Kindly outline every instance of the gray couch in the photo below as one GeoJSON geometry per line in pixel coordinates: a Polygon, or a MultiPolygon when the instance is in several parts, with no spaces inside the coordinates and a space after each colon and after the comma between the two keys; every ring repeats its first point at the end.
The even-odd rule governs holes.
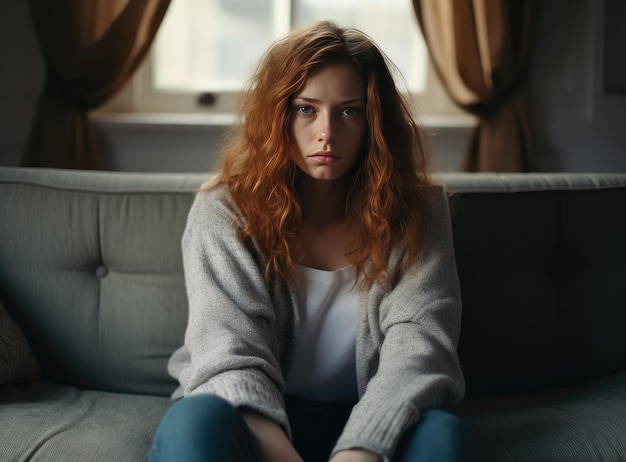
{"type": "MultiPolygon", "coordinates": [[[[122,174],[0,167],[0,299],[7,312],[0,320],[0,337],[23,333],[22,338],[0,341],[0,372],[8,370],[0,386],[0,461],[138,461],[146,458],[157,423],[170,404],[169,395],[177,384],[165,373],[168,356],[182,343],[187,311],[179,243],[194,191],[206,177],[200,174],[122,174]]],[[[626,461],[626,179],[626,175],[543,175],[443,174],[439,178],[454,193],[450,197],[458,268],[464,297],[464,320],[459,350],[468,386],[467,400],[455,411],[465,419],[474,436],[476,461],[626,461]]]]}

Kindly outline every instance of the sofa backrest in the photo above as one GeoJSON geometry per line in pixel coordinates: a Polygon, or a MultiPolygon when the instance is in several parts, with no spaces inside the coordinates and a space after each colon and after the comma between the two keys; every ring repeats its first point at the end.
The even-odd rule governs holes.
{"type": "Polygon", "coordinates": [[[540,174],[448,174],[443,177],[446,184],[455,193],[451,199],[456,257],[463,298],[463,321],[459,352],[467,381],[467,396],[478,396],[529,392],[573,384],[626,369],[626,175],[540,174]]]}
{"type": "MultiPolygon", "coordinates": [[[[24,331],[48,379],[85,388],[167,395],[177,386],[165,371],[168,357],[182,342],[188,314],[179,244],[194,191],[207,177],[202,174],[135,174],[83,172],[41,169],[0,168],[0,299],[24,331]]],[[[463,294],[464,313],[459,351],[468,386],[468,396],[518,393],[571,384],[626,368],[626,213],[626,175],[547,175],[443,174],[439,178],[453,193],[450,200],[458,270],[463,294]]]]}
{"type": "Polygon", "coordinates": [[[23,330],[48,379],[85,388],[166,395],[173,391],[175,383],[166,373],[166,363],[173,350],[181,344],[187,319],[187,304],[184,286],[180,241],[195,188],[201,185],[205,175],[117,174],[37,169],[0,169],[0,298],[23,330]]]}

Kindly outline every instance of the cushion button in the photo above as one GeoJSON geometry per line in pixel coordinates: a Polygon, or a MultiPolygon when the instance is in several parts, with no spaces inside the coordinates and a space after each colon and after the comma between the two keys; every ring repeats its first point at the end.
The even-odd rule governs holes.
{"type": "Polygon", "coordinates": [[[99,266],[96,270],[96,276],[100,278],[104,278],[108,273],[108,268],[104,266],[99,266]]]}

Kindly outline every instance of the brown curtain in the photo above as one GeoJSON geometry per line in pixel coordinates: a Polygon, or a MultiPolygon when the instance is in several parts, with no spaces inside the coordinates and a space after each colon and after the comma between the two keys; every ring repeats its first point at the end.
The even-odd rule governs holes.
{"type": "Polygon", "coordinates": [[[88,116],[89,109],[98,107],[109,99],[127,83],[146,55],[171,0],[31,0],[30,5],[36,33],[46,66],[45,84],[33,119],[22,165],[27,166],[86,169],[100,169],[101,162],[95,129],[88,116]]]}
{"type": "Polygon", "coordinates": [[[434,65],[452,99],[460,106],[478,117],[479,123],[472,136],[462,168],[468,171],[532,171],[535,167],[534,152],[527,105],[526,80],[529,64],[531,38],[538,5],[535,0],[413,0],[414,9],[434,65]]]}

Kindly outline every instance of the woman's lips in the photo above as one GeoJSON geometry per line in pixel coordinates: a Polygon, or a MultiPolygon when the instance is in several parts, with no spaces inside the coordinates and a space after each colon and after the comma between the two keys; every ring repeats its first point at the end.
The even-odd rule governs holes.
{"type": "Polygon", "coordinates": [[[338,157],[334,155],[332,151],[321,151],[313,154],[309,157],[321,163],[330,163],[338,159],[338,157]]]}

